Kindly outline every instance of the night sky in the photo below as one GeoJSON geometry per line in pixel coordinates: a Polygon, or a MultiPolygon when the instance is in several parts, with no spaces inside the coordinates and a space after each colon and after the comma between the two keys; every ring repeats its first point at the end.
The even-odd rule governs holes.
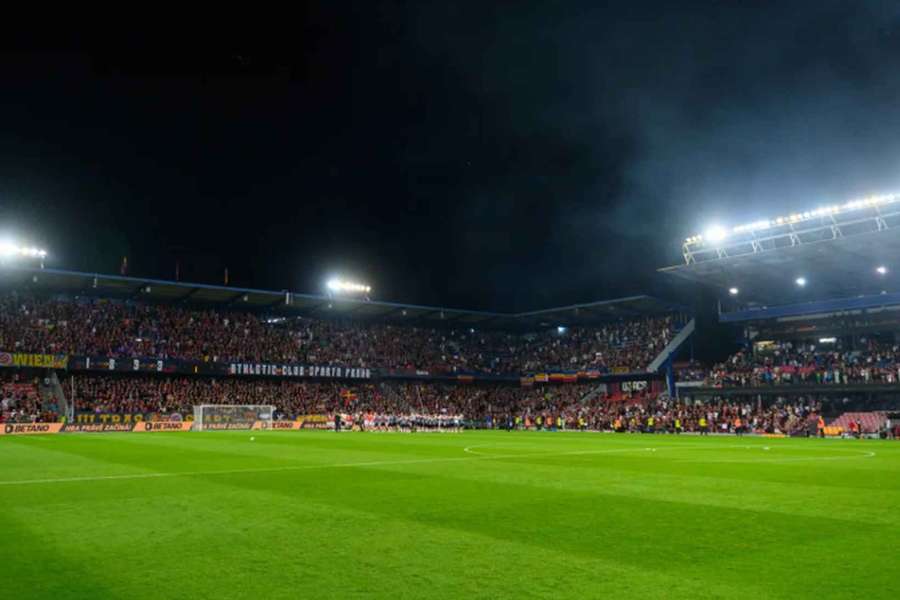
{"type": "Polygon", "coordinates": [[[130,274],[173,279],[177,260],[182,280],[221,284],[227,266],[231,285],[318,293],[329,274],[352,275],[372,283],[377,299],[504,311],[527,310],[639,293],[684,296],[686,289],[672,289],[656,269],[680,261],[680,240],[717,222],[731,225],[900,188],[900,9],[895,2],[784,2],[536,3],[331,1],[226,26],[212,22],[179,30],[116,31],[81,39],[32,36],[21,46],[7,40],[0,56],[0,233],[49,248],[48,266],[113,273],[127,254],[130,274]]]}

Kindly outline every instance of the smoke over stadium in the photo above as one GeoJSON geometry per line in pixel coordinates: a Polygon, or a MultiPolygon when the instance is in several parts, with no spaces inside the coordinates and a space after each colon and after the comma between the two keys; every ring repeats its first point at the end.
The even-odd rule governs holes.
{"type": "Polygon", "coordinates": [[[900,284],[900,180],[897,176],[900,12],[887,2],[668,4],[385,2],[307,3],[274,20],[149,33],[108,28],[85,46],[41,27],[0,51],[0,425],[0,577],[12,598],[266,598],[895,597],[895,540],[900,529],[900,284]]]}

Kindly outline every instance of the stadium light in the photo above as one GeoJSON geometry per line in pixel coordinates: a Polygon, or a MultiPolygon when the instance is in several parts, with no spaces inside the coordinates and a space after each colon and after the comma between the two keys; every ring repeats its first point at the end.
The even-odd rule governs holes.
{"type": "Polygon", "coordinates": [[[885,266],[881,265],[876,268],[876,272],[881,275],[885,275],[886,274],[888,270],[885,266]]]}
{"type": "Polygon", "coordinates": [[[730,235],[735,234],[744,234],[767,230],[771,228],[793,225],[814,219],[827,218],[840,214],[859,210],[875,208],[900,202],[900,194],[883,194],[849,201],[839,205],[821,206],[812,210],[793,213],[772,219],[765,219],[743,224],[729,228],[717,227],[708,229],[703,235],[696,235],[686,238],[685,243],[690,244],[698,244],[705,241],[716,243],[720,242],[730,235]]]}
{"type": "Polygon", "coordinates": [[[800,287],[804,287],[807,283],[807,281],[805,277],[798,277],[795,281],[796,285],[800,287]]]}
{"type": "Polygon", "coordinates": [[[739,289],[736,287],[730,287],[728,291],[730,295],[735,296],[739,294],[739,289]]]}
{"type": "Polygon", "coordinates": [[[833,344],[837,341],[835,337],[826,337],[824,338],[819,338],[819,343],[824,344],[833,344]]]}
{"type": "Polygon", "coordinates": [[[371,287],[368,285],[338,278],[331,278],[326,285],[327,289],[333,293],[363,293],[367,294],[371,292],[371,287]]]}
{"type": "Polygon", "coordinates": [[[561,326],[557,326],[557,330],[558,334],[562,335],[563,334],[567,331],[567,328],[564,326],[559,325],[561,326]]]}
{"type": "Polygon", "coordinates": [[[47,255],[47,251],[43,249],[34,247],[21,246],[9,240],[0,241],[0,258],[4,259],[25,258],[35,258],[43,260],[47,255]]]}
{"type": "Polygon", "coordinates": [[[713,243],[717,243],[723,241],[728,235],[728,231],[720,225],[712,225],[703,233],[703,238],[713,243]]]}

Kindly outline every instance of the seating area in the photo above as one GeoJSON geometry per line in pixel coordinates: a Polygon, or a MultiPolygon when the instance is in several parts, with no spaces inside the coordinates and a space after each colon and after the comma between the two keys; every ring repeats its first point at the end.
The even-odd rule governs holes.
{"type": "Polygon", "coordinates": [[[872,384],[876,383],[891,384],[900,382],[900,345],[882,342],[872,339],[862,339],[853,347],[844,347],[840,343],[826,344],[807,342],[783,342],[774,344],[755,352],[747,350],[738,352],[722,363],[714,366],[705,379],[706,385],[718,387],[753,387],[787,385],[872,384]]]}
{"type": "Polygon", "coordinates": [[[222,362],[293,363],[332,366],[420,370],[441,373],[524,374],[552,370],[643,371],[674,336],[674,317],[643,317],[614,321],[595,327],[559,329],[550,326],[540,331],[518,333],[460,328],[425,328],[412,326],[294,317],[273,317],[234,310],[204,310],[180,306],[88,298],[39,298],[25,294],[11,293],[0,297],[0,350],[125,358],[169,358],[222,362]]]}
{"type": "Polygon", "coordinates": [[[875,412],[845,412],[827,425],[835,431],[834,435],[838,435],[843,432],[853,432],[852,423],[858,423],[860,427],[860,432],[864,434],[870,434],[879,432],[886,426],[886,413],[877,411],[875,412]]]}
{"type": "Polygon", "coordinates": [[[18,370],[1,370],[0,375],[0,422],[36,421],[48,418],[53,421],[57,415],[45,414],[42,410],[42,403],[36,382],[18,370]]]}

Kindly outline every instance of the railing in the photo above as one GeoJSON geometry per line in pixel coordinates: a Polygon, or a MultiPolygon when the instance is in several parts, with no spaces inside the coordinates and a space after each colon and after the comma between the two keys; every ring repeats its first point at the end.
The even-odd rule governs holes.
{"type": "Polygon", "coordinates": [[[650,372],[657,372],[663,365],[669,357],[673,355],[688,338],[694,333],[696,326],[696,321],[692,318],[685,325],[675,336],[669,343],[650,364],[647,369],[650,372]]]}

